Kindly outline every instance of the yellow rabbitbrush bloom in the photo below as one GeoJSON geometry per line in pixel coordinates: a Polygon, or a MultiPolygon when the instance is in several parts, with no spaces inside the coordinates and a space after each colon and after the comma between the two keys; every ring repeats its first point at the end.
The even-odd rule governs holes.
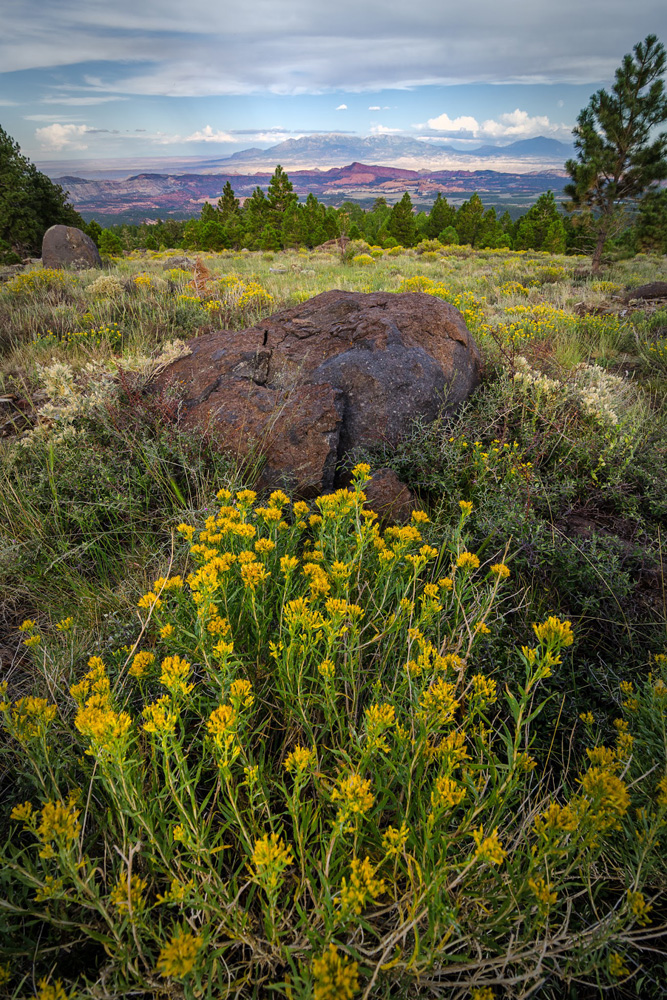
{"type": "Polygon", "coordinates": [[[608,770],[598,767],[593,767],[580,779],[581,789],[585,797],[584,802],[587,817],[593,824],[597,831],[603,831],[622,828],[620,820],[625,816],[630,803],[630,798],[626,787],[622,780],[608,770]]]}
{"type": "Polygon", "coordinates": [[[147,651],[139,651],[134,657],[131,665],[128,670],[128,674],[136,678],[140,678],[144,676],[148,670],[155,662],[155,655],[147,651]]]}
{"type": "Polygon", "coordinates": [[[640,926],[647,926],[651,921],[649,914],[653,908],[651,904],[647,903],[644,896],[641,892],[628,890],[627,899],[628,910],[634,919],[640,926]]]}
{"type": "Polygon", "coordinates": [[[341,803],[335,822],[342,827],[347,825],[350,819],[364,816],[373,806],[375,798],[371,790],[371,779],[363,779],[359,774],[353,773],[341,779],[339,787],[332,790],[332,801],[341,803]]]}
{"type": "Polygon", "coordinates": [[[546,912],[557,900],[557,892],[553,891],[551,884],[546,882],[543,878],[533,879],[528,879],[528,885],[539,906],[541,912],[546,912]]]}
{"type": "Polygon", "coordinates": [[[297,745],[293,751],[288,755],[284,762],[285,770],[289,773],[300,775],[309,770],[316,760],[315,750],[297,745]]]}
{"type": "Polygon", "coordinates": [[[148,882],[134,873],[129,879],[129,886],[127,873],[123,873],[118,879],[109,896],[110,903],[120,912],[137,913],[145,908],[144,893],[148,882]]]}
{"type": "Polygon", "coordinates": [[[18,700],[11,706],[10,717],[16,738],[22,742],[43,737],[54,720],[57,713],[57,705],[48,703],[45,698],[27,696],[18,700]]]}
{"type": "Polygon", "coordinates": [[[503,563],[497,563],[490,566],[490,572],[501,580],[509,578],[510,574],[509,568],[503,563]]]}
{"type": "Polygon", "coordinates": [[[238,719],[236,711],[231,705],[223,704],[216,708],[211,714],[207,723],[207,731],[212,738],[215,745],[220,749],[228,748],[235,739],[236,735],[238,719]]]}
{"type": "Polygon", "coordinates": [[[358,963],[338,954],[337,946],[332,943],[321,957],[314,959],[312,969],[314,979],[313,990],[313,1000],[352,1000],[359,989],[358,963]]]}
{"type": "Polygon", "coordinates": [[[285,869],[294,863],[294,858],[291,847],[287,845],[278,834],[273,833],[258,839],[255,843],[252,855],[252,867],[249,866],[251,871],[259,885],[271,896],[275,893],[282,883],[285,869]]]}
{"type": "Polygon", "coordinates": [[[455,685],[446,681],[442,677],[438,677],[426,691],[422,693],[419,699],[420,710],[417,715],[427,726],[440,725],[445,725],[451,722],[459,705],[458,701],[454,698],[455,685]]]}
{"type": "Polygon", "coordinates": [[[504,860],[507,853],[502,846],[499,840],[497,827],[489,836],[484,837],[483,828],[481,825],[477,830],[473,832],[473,837],[476,844],[475,859],[488,864],[500,865],[504,860]]]}
{"type": "Polygon", "coordinates": [[[464,786],[460,785],[449,777],[443,775],[436,778],[435,785],[431,793],[431,803],[433,811],[453,809],[463,801],[466,796],[466,790],[464,786]]]}
{"type": "Polygon", "coordinates": [[[162,662],[161,669],[160,683],[167,688],[174,697],[184,697],[192,691],[194,687],[193,683],[188,684],[187,679],[190,675],[190,663],[178,656],[178,655],[166,657],[162,662]]]}
{"type": "Polygon", "coordinates": [[[145,706],[142,713],[146,721],[144,723],[143,728],[145,732],[152,733],[163,737],[174,733],[178,716],[172,709],[171,700],[167,694],[154,702],[145,706]]]}
{"type": "Polygon", "coordinates": [[[465,551],[458,556],[455,567],[470,571],[472,571],[480,567],[480,562],[479,558],[476,554],[465,551]]]}
{"type": "Polygon", "coordinates": [[[238,711],[242,708],[251,708],[254,702],[254,696],[252,692],[252,685],[250,681],[241,678],[233,681],[230,686],[229,698],[233,707],[238,711]]]}
{"type": "Polygon", "coordinates": [[[375,879],[376,870],[367,856],[362,862],[357,857],[351,861],[349,881],[343,876],[340,894],[337,902],[338,906],[337,917],[342,920],[352,915],[360,915],[368,902],[373,901],[385,891],[384,879],[375,879]]]}
{"type": "Polygon", "coordinates": [[[70,994],[66,993],[61,980],[56,980],[51,984],[45,979],[39,980],[37,993],[34,996],[36,1000],[72,1000],[74,994],[70,994]]]}
{"type": "Polygon", "coordinates": [[[556,645],[564,647],[570,646],[575,641],[570,621],[563,622],[555,616],[550,616],[546,621],[540,624],[534,623],[533,629],[539,641],[547,645],[556,645]]]}
{"type": "Polygon", "coordinates": [[[47,801],[41,810],[40,819],[35,831],[43,846],[39,853],[40,858],[47,859],[55,857],[55,852],[52,846],[52,842],[60,849],[69,850],[79,838],[81,831],[81,825],[79,821],[80,810],[76,808],[77,795],[72,793],[66,803],[61,800],[47,801]]]}
{"type": "Polygon", "coordinates": [[[255,562],[249,562],[241,566],[241,577],[245,588],[254,593],[257,587],[269,578],[270,574],[261,563],[255,562]]]}
{"type": "Polygon", "coordinates": [[[203,936],[194,934],[182,926],[176,930],[169,943],[161,949],[157,964],[157,969],[163,976],[178,979],[184,978],[193,970],[198,955],[203,945],[203,936]]]}

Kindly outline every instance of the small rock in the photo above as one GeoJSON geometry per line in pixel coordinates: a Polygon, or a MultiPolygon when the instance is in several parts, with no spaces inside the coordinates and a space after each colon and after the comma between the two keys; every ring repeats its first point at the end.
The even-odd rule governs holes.
{"type": "Polygon", "coordinates": [[[402,524],[406,524],[411,518],[412,513],[416,508],[415,498],[406,485],[401,481],[392,469],[382,468],[375,472],[368,483],[364,487],[368,506],[377,513],[380,521],[402,524]]]}
{"type": "Polygon", "coordinates": [[[183,256],[174,256],[164,261],[163,270],[175,269],[192,270],[195,265],[195,261],[183,256]]]}
{"type": "Polygon", "coordinates": [[[269,268],[269,273],[287,273],[288,268],[282,267],[277,267],[273,268],[269,268]]]}
{"type": "Polygon", "coordinates": [[[655,281],[629,290],[624,294],[627,301],[634,299],[644,299],[667,298],[667,282],[663,281],[655,281]]]}
{"type": "Polygon", "coordinates": [[[95,244],[89,236],[77,228],[63,225],[57,225],[49,228],[43,237],[42,248],[42,263],[44,268],[59,269],[70,267],[81,269],[102,267],[101,257],[95,244]]]}

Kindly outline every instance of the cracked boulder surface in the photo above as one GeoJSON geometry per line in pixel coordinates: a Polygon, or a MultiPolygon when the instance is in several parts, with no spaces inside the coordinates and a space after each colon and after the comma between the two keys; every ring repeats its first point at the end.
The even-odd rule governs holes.
{"type": "Polygon", "coordinates": [[[429,423],[443,412],[454,412],[479,383],[481,355],[457,308],[425,293],[361,293],[332,290],[271,316],[255,326],[239,332],[219,331],[189,341],[190,354],[169,365],[151,383],[150,392],[174,392],[181,398],[180,425],[206,431],[213,444],[244,462],[263,461],[260,486],[286,486],[305,496],[317,495],[338,485],[337,471],[351,450],[382,443],[394,446],[416,418],[429,423]]]}

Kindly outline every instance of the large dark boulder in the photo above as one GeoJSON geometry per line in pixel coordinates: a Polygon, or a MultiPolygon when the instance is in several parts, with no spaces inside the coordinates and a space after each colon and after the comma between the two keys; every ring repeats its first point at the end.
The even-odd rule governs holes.
{"type": "Polygon", "coordinates": [[[175,392],[182,398],[181,419],[185,426],[206,429],[219,447],[246,461],[256,456],[264,461],[261,483],[269,485],[287,484],[303,494],[321,493],[336,484],[336,469],[352,449],[381,443],[396,444],[415,418],[431,422],[441,413],[454,411],[478,385],[481,357],[459,311],[438,298],[421,293],[356,293],[333,290],[268,318],[256,326],[240,332],[215,332],[190,341],[191,354],[171,364],[152,381],[150,391],[175,392]]]}
{"type": "Polygon", "coordinates": [[[56,225],[49,228],[44,235],[42,243],[42,264],[44,268],[59,269],[70,267],[80,269],[99,268],[103,265],[99,252],[93,240],[86,234],[78,228],[62,225],[56,225]]]}

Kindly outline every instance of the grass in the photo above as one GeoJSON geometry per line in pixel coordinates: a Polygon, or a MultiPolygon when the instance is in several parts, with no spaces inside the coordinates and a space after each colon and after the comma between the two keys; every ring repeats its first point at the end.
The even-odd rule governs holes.
{"type": "MultiPolygon", "coordinates": [[[[7,686],[7,734],[0,751],[7,867],[1,892],[19,908],[0,908],[0,946],[11,963],[2,996],[63,1000],[38,980],[63,981],[66,995],[91,997],[107,978],[115,995],[254,996],[358,996],[521,995],[522,975],[536,997],[593,997],[602,985],[616,996],[664,997],[662,961],[642,952],[643,942],[660,951],[665,873],[657,843],[656,787],[665,770],[665,708],[658,680],[667,643],[667,598],[663,574],[667,520],[666,311],[626,307],[622,289],[667,276],[666,258],[639,257],[616,264],[594,282],[581,258],[452,248],[428,257],[396,252],[345,265],[335,253],[201,254],[195,271],[169,267],[169,252],[113,260],[104,274],[30,271],[0,288],[0,393],[5,437],[0,440],[0,653],[7,686]],[[365,651],[371,636],[333,640],[295,675],[299,651],[270,653],[267,644],[296,592],[272,591],[261,614],[247,588],[225,598],[238,656],[225,666],[195,641],[201,616],[190,595],[172,620],[185,638],[172,648],[136,605],[158,578],[188,573],[201,557],[183,546],[178,524],[202,530],[217,511],[216,490],[252,486],[252,470],[238,468],[205,438],[174,429],[177,400],[142,393],[154,370],[179,354],[189,338],[217,328],[238,329],[329,288],[369,291],[425,290],[459,306],[485,357],[482,386],[454,418],[411,428],[399,447],[358,456],[373,467],[390,466],[414,490],[429,518],[423,538],[438,554],[439,580],[464,549],[512,574],[489,602],[477,584],[421,631],[465,656],[466,672],[445,677],[458,704],[470,697],[473,674],[493,682],[495,697],[479,718],[456,713],[456,727],[471,740],[472,770],[438,773],[463,788],[485,780],[488,795],[465,805],[447,850],[458,873],[469,863],[464,834],[482,817],[486,836],[499,827],[504,865],[496,869],[490,842],[486,867],[464,884],[470,901],[444,913],[438,901],[389,948],[443,859],[424,839],[433,786],[425,771],[406,776],[400,732],[410,730],[428,757],[429,726],[418,736],[433,685],[411,691],[386,678],[406,654],[388,624],[405,582],[399,573],[373,612],[376,631],[387,639],[375,658],[365,651]],[[595,746],[607,789],[619,780],[634,799],[617,817],[586,844],[568,839],[559,876],[538,877],[558,885],[558,904],[544,926],[546,902],[530,902],[532,824],[552,792],[561,807],[578,796],[595,746]],[[165,816],[187,815],[203,851],[218,850],[200,806],[214,791],[238,864],[221,860],[197,870],[192,899],[159,904],[174,878],[189,884],[191,863],[166,846],[167,828],[158,814],[142,820],[140,802],[158,802],[165,816]],[[139,645],[156,660],[178,655],[197,673],[197,703],[178,702],[179,750],[145,725],[152,699],[178,696],[156,673],[134,687],[126,670],[139,645]],[[86,703],[67,691],[85,675],[90,655],[102,657],[109,711],[132,719],[132,736],[113,766],[76,721],[86,703]],[[329,793],[347,773],[373,777],[379,812],[351,838],[326,841],[337,814],[329,793]],[[251,682],[256,709],[233,763],[219,758],[226,741],[202,738],[217,703],[229,704],[232,681],[251,682]],[[45,932],[33,896],[48,872],[30,845],[45,842],[49,803],[62,801],[64,831],[53,843],[68,887],[54,894],[45,932]],[[513,772],[512,794],[500,808],[498,776],[508,765],[508,731],[536,760],[534,779],[513,772]],[[575,644],[528,654],[534,622],[570,621],[575,644]],[[344,664],[345,708],[324,705],[317,656],[344,664]],[[132,878],[133,844],[149,836],[163,854],[137,860],[138,923],[116,882],[132,878]],[[381,832],[404,821],[413,832],[391,874],[383,868],[381,832]],[[539,676],[539,711],[526,727],[514,713],[544,656],[558,658],[539,676]],[[360,914],[335,918],[360,873],[346,870],[351,856],[369,864],[360,914]],[[312,753],[291,793],[276,763],[299,746],[312,753]],[[56,962],[57,920],[71,919],[84,932],[56,962]],[[561,933],[566,951],[538,969],[536,945],[561,933]],[[483,909],[504,914],[513,890],[525,916],[480,926],[483,909]],[[208,882],[229,895],[232,924],[206,901],[208,882]],[[414,780],[414,812],[395,809],[397,775],[405,788],[414,780]],[[183,756],[177,784],[165,799],[162,785],[172,753],[183,756]],[[81,805],[66,803],[75,786],[87,793],[89,828],[81,828],[81,805]],[[506,976],[494,976],[494,961],[520,940],[506,976]],[[30,799],[22,835],[9,820],[10,808],[30,799]],[[647,852],[636,854],[638,809],[643,810],[647,852]],[[468,734],[471,724],[494,734],[485,750],[468,734]],[[33,695],[37,721],[10,707],[33,695]],[[91,867],[84,878],[76,874],[74,842],[91,867]],[[641,904],[629,891],[652,903],[651,924],[638,919],[641,904]],[[213,752],[219,778],[194,763],[213,752]],[[444,923],[456,918],[451,946],[443,947],[444,923]],[[634,738],[632,755],[623,757],[623,731],[634,738]],[[569,864],[580,865],[584,882],[570,882],[569,864]],[[132,775],[130,792],[118,786],[123,770],[132,775]],[[325,879],[318,852],[331,850],[325,879]],[[259,770],[253,787],[241,765],[259,770]]],[[[342,543],[315,520],[302,538],[296,515],[280,545],[331,574],[342,543]]],[[[372,614],[368,602],[371,563],[344,597],[372,614]]],[[[410,585],[425,594],[431,577],[425,569],[410,585]]],[[[369,558],[356,521],[359,566],[369,558]]]]}

